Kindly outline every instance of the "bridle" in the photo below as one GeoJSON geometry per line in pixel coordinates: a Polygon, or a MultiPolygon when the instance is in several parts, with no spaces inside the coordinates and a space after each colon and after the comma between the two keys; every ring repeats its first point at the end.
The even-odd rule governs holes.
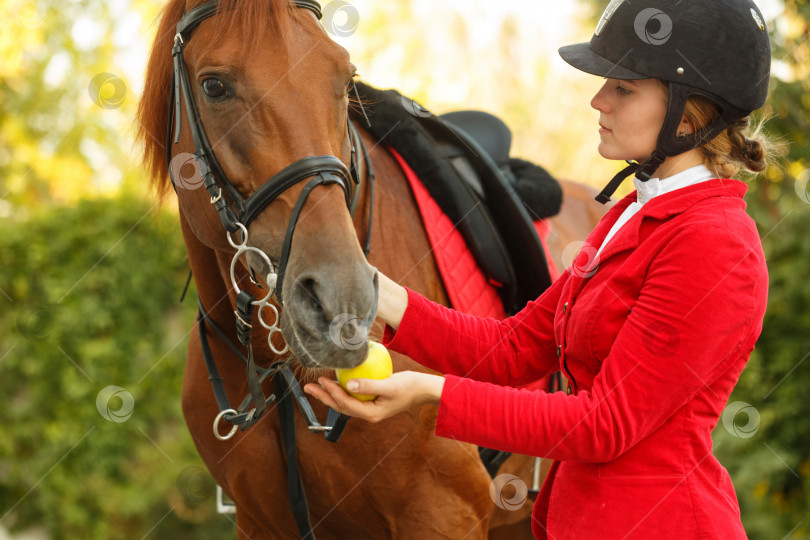
{"type": "MultiPolygon", "coordinates": [[[[282,286],[295,228],[304,205],[313,189],[320,185],[337,184],[343,189],[347,206],[353,216],[358,204],[362,174],[357,158],[358,147],[363,155],[362,169],[369,181],[369,194],[373,197],[373,172],[369,155],[351,121],[346,122],[351,144],[351,162],[348,168],[336,155],[308,156],[291,164],[272,176],[251,195],[244,198],[226,176],[215,156],[198,113],[183,53],[197,25],[220,11],[217,0],[213,0],[189,10],[178,22],[172,50],[173,69],[166,136],[166,158],[172,183],[177,188],[172,169],[172,140],[176,145],[180,140],[183,100],[195,150],[193,155],[205,188],[226,232],[227,241],[236,251],[230,265],[231,283],[237,294],[236,324],[238,339],[249,350],[246,358],[217,326],[199,301],[198,322],[202,352],[220,411],[214,422],[214,433],[219,440],[228,440],[240,426],[244,430],[257,422],[266,408],[277,396],[288,469],[288,489],[293,512],[302,535],[314,538],[308,518],[308,512],[296,460],[293,406],[287,396],[292,395],[303,413],[311,431],[323,431],[328,441],[337,442],[348,418],[330,409],[326,424],[320,425],[289,367],[280,361],[265,369],[255,366],[250,336],[253,308],[258,307],[258,321],[268,332],[268,343],[274,354],[281,355],[289,350],[287,343],[280,349],[272,343],[273,334],[280,333],[280,312],[270,300],[275,295],[279,305],[283,305],[282,286]],[[274,266],[266,253],[248,244],[248,227],[266,207],[287,189],[309,178],[293,209],[286,232],[278,265],[274,266]],[[210,327],[247,366],[247,380],[250,393],[236,410],[231,407],[209,345],[206,327],[210,327]],[[237,260],[249,251],[262,258],[270,270],[266,278],[268,291],[265,297],[258,300],[238,285],[235,272],[237,260]],[[283,376],[274,378],[276,392],[266,398],[261,386],[263,380],[279,373],[283,376]],[[227,435],[221,435],[217,427],[222,418],[234,425],[227,435]],[[266,310],[272,312],[273,324],[267,323],[262,316],[266,310]],[[238,242],[231,236],[238,232],[241,237],[238,242]]],[[[320,20],[322,16],[320,4],[314,0],[289,0],[295,7],[309,10],[320,20]]],[[[367,256],[369,249],[372,201],[369,201],[368,229],[364,250],[367,256]]],[[[250,268],[251,281],[260,287],[250,268]]]]}
{"type": "MultiPolygon", "coordinates": [[[[255,408],[250,417],[244,418],[234,415],[226,415],[225,419],[244,427],[257,420],[267,403],[255,373],[250,337],[253,308],[258,308],[258,321],[268,332],[268,345],[277,356],[286,353],[290,347],[278,348],[272,341],[274,334],[281,333],[279,311],[270,299],[275,295],[279,305],[283,305],[282,288],[294,231],[304,205],[313,189],[320,185],[337,184],[344,190],[347,205],[352,213],[356,208],[359,192],[360,176],[357,161],[357,147],[363,143],[349,120],[347,127],[352,147],[351,170],[338,158],[332,155],[310,156],[296,161],[274,175],[245,199],[228,178],[217,160],[199,116],[183,54],[194,30],[200,23],[220,12],[218,2],[214,0],[191,9],[178,21],[172,52],[174,63],[166,137],[166,156],[172,182],[176,185],[171,166],[172,124],[174,128],[173,142],[177,144],[180,138],[182,117],[181,100],[185,102],[186,113],[195,149],[193,156],[198,166],[205,187],[225,229],[228,242],[236,250],[230,265],[231,283],[237,294],[237,334],[241,343],[248,347],[248,378],[255,408]],[[267,254],[257,248],[248,246],[248,227],[267,206],[289,188],[307,179],[311,178],[304,187],[294,207],[286,232],[278,265],[274,266],[267,254]],[[265,297],[258,300],[238,285],[235,272],[237,261],[247,252],[252,252],[266,263],[269,272],[265,280],[269,289],[265,297]],[[264,315],[269,310],[272,323],[266,321],[264,315]],[[241,238],[237,242],[232,235],[238,232],[241,238]]],[[[322,14],[320,6],[315,0],[293,0],[293,6],[309,10],[320,20],[322,14]]],[[[364,151],[366,173],[371,169],[368,153],[364,151]]],[[[251,280],[258,285],[251,268],[251,280]]]]}
{"type": "MultiPolygon", "coordinates": [[[[358,141],[363,144],[349,121],[348,130],[352,145],[351,171],[339,158],[331,155],[311,156],[296,161],[277,173],[265,182],[249,197],[243,198],[235,186],[229,180],[218,162],[204,130],[191,89],[191,84],[183,53],[193,31],[200,23],[218,13],[219,9],[217,0],[212,0],[189,11],[178,22],[172,50],[174,65],[166,139],[166,156],[171,179],[175,183],[171,170],[171,127],[174,123],[174,144],[178,143],[181,131],[181,95],[184,102],[195,150],[193,155],[199,167],[199,174],[225,229],[229,235],[239,231],[242,236],[240,245],[247,245],[247,228],[264,209],[287,189],[312,176],[301,194],[293,212],[287,230],[277,272],[273,271],[273,266],[266,254],[254,248],[245,248],[254,251],[269,264],[270,271],[267,282],[271,290],[269,296],[274,293],[282,305],[282,284],[293,233],[302,208],[313,188],[319,185],[338,184],[343,189],[348,207],[354,208],[359,190],[355,189],[359,182],[355,148],[358,141]]],[[[322,15],[320,5],[315,0],[292,0],[296,7],[311,10],[319,20],[322,15]]],[[[230,245],[236,246],[229,236],[230,245]]]]}

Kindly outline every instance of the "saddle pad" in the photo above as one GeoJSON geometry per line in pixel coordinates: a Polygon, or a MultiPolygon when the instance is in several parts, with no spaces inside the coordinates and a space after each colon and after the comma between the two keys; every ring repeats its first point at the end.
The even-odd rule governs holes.
{"type": "Polygon", "coordinates": [[[441,276],[451,305],[454,309],[479,316],[503,319],[506,315],[495,285],[490,283],[478,267],[461,234],[448,217],[444,214],[411,168],[395,150],[389,147],[388,149],[398,162],[408,180],[418,206],[438,269],[441,276]]]}
{"type": "MultiPolygon", "coordinates": [[[[500,297],[497,291],[497,284],[489,282],[476,263],[461,234],[451,221],[442,211],[414,172],[401,156],[393,148],[387,148],[398,162],[408,180],[421,214],[436,262],[452,307],[460,311],[480,316],[502,319],[506,316],[500,297]]],[[[540,237],[547,260],[551,262],[545,240],[550,230],[544,220],[535,221],[535,226],[540,237]]],[[[553,280],[558,277],[556,270],[550,263],[549,267],[553,280]]]]}

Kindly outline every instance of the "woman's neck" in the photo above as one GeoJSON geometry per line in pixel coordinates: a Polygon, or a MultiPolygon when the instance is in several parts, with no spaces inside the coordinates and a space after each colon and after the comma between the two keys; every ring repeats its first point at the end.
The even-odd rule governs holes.
{"type": "Polygon", "coordinates": [[[663,162],[652,176],[662,180],[668,178],[693,167],[704,164],[704,156],[701,148],[696,148],[675,156],[670,156],[663,162]]]}

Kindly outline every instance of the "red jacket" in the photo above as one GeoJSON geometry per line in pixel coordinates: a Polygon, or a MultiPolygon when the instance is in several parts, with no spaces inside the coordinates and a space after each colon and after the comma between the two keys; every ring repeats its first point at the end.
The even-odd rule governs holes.
{"type": "Polygon", "coordinates": [[[589,261],[619,215],[635,198],[635,192],[616,204],[593,231],[575,262],[551,288],[515,316],[502,321],[477,318],[452,311],[409,291],[409,305],[395,335],[387,328],[385,345],[447,375],[435,433],[488,447],[556,459],[534,508],[533,531],[538,538],[566,539],[655,538],[745,538],[735,492],[728,474],[713,455],[711,434],[761,331],[768,288],[767,269],[755,224],[745,212],[745,185],[738,181],[716,179],[661,195],[646,203],[607,245],[597,261],[589,261]],[[574,389],[571,395],[516,389],[561,368],[574,389]]]}

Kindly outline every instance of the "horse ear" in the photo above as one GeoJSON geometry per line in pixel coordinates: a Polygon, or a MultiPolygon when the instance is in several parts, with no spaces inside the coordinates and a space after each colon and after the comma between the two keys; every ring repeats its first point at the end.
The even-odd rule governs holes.
{"type": "Polygon", "coordinates": [[[136,116],[137,122],[137,137],[143,145],[144,161],[150,176],[152,186],[161,197],[169,190],[170,184],[167,171],[165,141],[166,126],[169,120],[168,113],[173,64],[171,51],[177,22],[182,17],[185,7],[185,0],[172,0],[163,10],[147,66],[143,93],[139,103],[136,116]]]}
{"type": "Polygon", "coordinates": [[[513,187],[521,200],[531,211],[532,218],[536,220],[542,218],[550,217],[559,213],[562,202],[562,190],[560,184],[542,167],[531,162],[516,158],[509,158],[509,168],[514,176],[514,182],[513,187]]]}

